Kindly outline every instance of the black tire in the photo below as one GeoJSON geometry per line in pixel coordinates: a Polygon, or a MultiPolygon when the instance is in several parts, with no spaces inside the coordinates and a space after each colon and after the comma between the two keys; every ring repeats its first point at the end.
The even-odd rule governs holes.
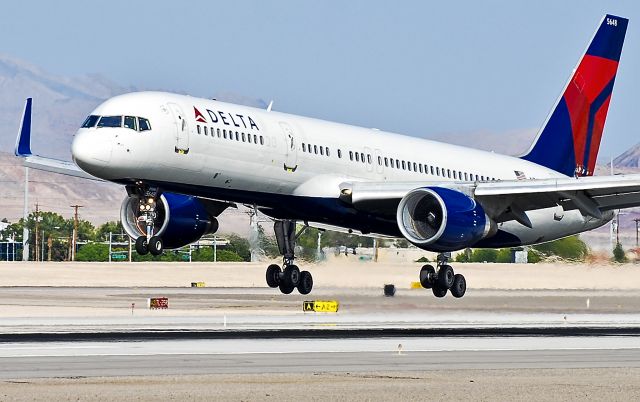
{"type": "Polygon", "coordinates": [[[145,236],[141,236],[136,239],[135,244],[135,248],[136,252],[140,255],[144,255],[148,254],[149,250],[148,248],[147,237],[145,236]]]}
{"type": "Polygon", "coordinates": [[[447,293],[447,289],[446,288],[442,288],[438,286],[435,286],[431,288],[434,295],[435,296],[439,298],[445,297],[447,293]]]}
{"type": "Polygon", "coordinates": [[[311,291],[313,287],[313,279],[311,273],[307,271],[301,271],[300,274],[299,282],[297,286],[297,288],[300,294],[305,295],[309,294],[311,291]]]}
{"type": "Polygon", "coordinates": [[[419,277],[422,287],[427,289],[432,288],[435,281],[436,275],[435,268],[431,265],[424,265],[421,269],[419,277]]]}
{"type": "Polygon", "coordinates": [[[295,287],[293,286],[289,286],[289,285],[282,282],[279,285],[279,287],[280,291],[284,294],[291,294],[295,287]]]}
{"type": "Polygon", "coordinates": [[[272,265],[269,265],[266,271],[266,281],[268,286],[272,288],[275,288],[279,286],[280,282],[280,277],[282,272],[279,266],[275,264],[270,264],[272,265]]]}
{"type": "Polygon", "coordinates": [[[155,256],[162,254],[163,250],[163,244],[162,239],[158,236],[152,236],[147,245],[149,253],[155,256]]]}
{"type": "Polygon", "coordinates": [[[440,288],[446,289],[450,289],[453,284],[455,274],[452,267],[448,265],[442,265],[438,272],[437,279],[437,283],[440,288]]]}
{"type": "Polygon", "coordinates": [[[456,274],[454,277],[454,281],[452,286],[450,290],[451,290],[451,293],[454,297],[459,298],[463,297],[466,291],[466,280],[464,276],[460,274],[456,274]]]}
{"type": "Polygon", "coordinates": [[[286,284],[288,289],[288,287],[294,288],[298,285],[300,278],[300,272],[299,268],[295,265],[290,265],[285,268],[284,269],[282,278],[282,282],[286,284]]]}

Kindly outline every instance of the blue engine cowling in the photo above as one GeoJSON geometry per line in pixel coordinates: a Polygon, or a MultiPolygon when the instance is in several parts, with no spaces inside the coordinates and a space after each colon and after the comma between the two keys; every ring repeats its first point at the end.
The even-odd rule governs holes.
{"type": "Polygon", "coordinates": [[[397,222],[400,230],[407,240],[418,247],[426,250],[440,252],[453,251],[469,247],[485,237],[495,233],[495,225],[485,213],[481,205],[472,198],[458,191],[446,188],[436,187],[426,187],[412,190],[403,197],[398,206],[397,213],[397,222]]]}
{"type": "MultiPolygon", "coordinates": [[[[200,239],[205,234],[215,232],[218,228],[217,219],[209,214],[200,200],[196,197],[164,192],[159,198],[156,208],[156,215],[154,221],[153,235],[162,237],[164,248],[169,249],[179,248],[200,239]]],[[[146,234],[146,223],[139,219],[142,214],[139,210],[140,198],[134,195],[125,199],[121,207],[121,221],[126,232],[134,239],[146,234]]]]}

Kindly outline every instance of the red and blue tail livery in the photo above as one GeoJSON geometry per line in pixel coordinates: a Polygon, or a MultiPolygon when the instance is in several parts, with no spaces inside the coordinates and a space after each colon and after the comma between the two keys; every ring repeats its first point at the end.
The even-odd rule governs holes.
{"type": "Polygon", "coordinates": [[[593,175],[600,144],[628,23],[627,19],[607,14],[603,19],[580,62],[567,83],[562,94],[537,137],[532,147],[523,159],[548,167],[569,176],[589,176],[593,175]]]}

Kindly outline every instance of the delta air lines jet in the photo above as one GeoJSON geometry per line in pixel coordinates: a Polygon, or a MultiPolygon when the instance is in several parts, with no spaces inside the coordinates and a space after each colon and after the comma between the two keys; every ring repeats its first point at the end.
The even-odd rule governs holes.
{"type": "Polygon", "coordinates": [[[95,109],[75,135],[72,145],[73,164],[33,155],[30,148],[30,100],[28,100],[15,154],[25,158],[25,165],[71,175],[97,178],[125,185],[128,195],[121,206],[121,217],[125,230],[135,241],[137,253],[157,253],[186,245],[219,228],[216,217],[229,207],[240,203],[256,209],[273,219],[278,244],[283,257],[283,266],[270,265],[266,272],[266,283],[286,294],[296,289],[304,295],[312,291],[312,274],[295,266],[296,223],[363,234],[406,239],[419,248],[440,253],[436,267],[425,265],[420,272],[420,283],[441,298],[449,291],[455,298],[465,295],[466,279],[447,264],[447,254],[459,249],[513,247],[541,243],[597,228],[612,220],[613,210],[640,205],[640,175],[592,177],[628,23],[628,19],[606,14],[529,150],[519,158],[391,133],[254,108],[164,92],[129,93],[109,99],[95,109]]]}

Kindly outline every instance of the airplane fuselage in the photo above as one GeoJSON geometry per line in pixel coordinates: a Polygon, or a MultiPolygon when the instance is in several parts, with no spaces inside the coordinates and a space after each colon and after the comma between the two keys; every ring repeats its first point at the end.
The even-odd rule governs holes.
{"type": "MultiPolygon", "coordinates": [[[[380,182],[422,182],[435,185],[521,179],[545,179],[565,176],[555,171],[519,158],[371,129],[352,126],[205,99],[162,92],[143,92],[116,96],[101,105],[91,114],[97,116],[130,116],[148,118],[150,130],[141,131],[124,127],[91,127],[78,129],[72,149],[75,162],[86,172],[106,180],[127,184],[143,181],[173,192],[258,206],[265,213],[276,218],[294,219],[387,236],[402,237],[396,221],[360,212],[340,201],[340,184],[344,182],[371,181],[380,182]]],[[[531,244],[563,237],[601,226],[613,217],[609,212],[600,219],[585,217],[578,210],[564,211],[559,207],[529,211],[532,229],[514,221],[500,222],[498,234],[479,243],[479,247],[501,247],[531,244]]]]}

